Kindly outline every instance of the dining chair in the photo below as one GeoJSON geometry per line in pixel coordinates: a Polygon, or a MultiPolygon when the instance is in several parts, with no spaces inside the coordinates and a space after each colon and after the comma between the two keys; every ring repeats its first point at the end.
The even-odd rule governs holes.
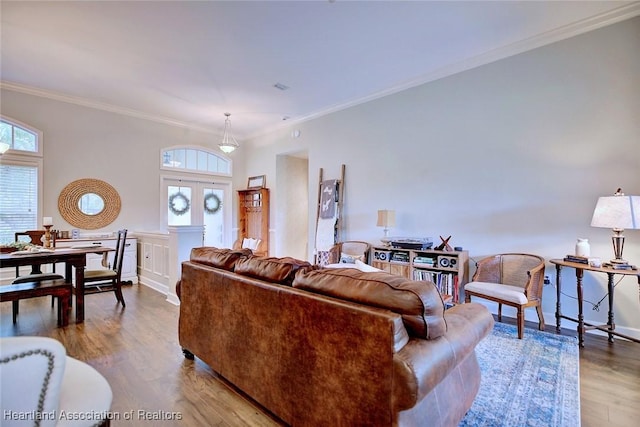
{"type": "MultiPolygon", "coordinates": [[[[10,283],[17,284],[32,282],[39,282],[47,280],[63,279],[62,275],[56,273],[55,268],[55,264],[53,264],[51,272],[42,273],[41,265],[33,265],[30,273],[26,275],[20,275],[19,267],[16,267],[16,278],[10,283]]],[[[45,234],[45,230],[30,230],[23,232],[15,232],[15,242],[26,241],[23,237],[27,237],[29,243],[39,246],[42,246],[42,239],[45,234]]],[[[17,300],[12,302],[13,317],[13,323],[16,323],[19,312],[19,301],[17,300]]],[[[52,235],[52,243],[55,248],[55,232],[52,235]]],[[[54,302],[56,297],[52,296],[52,307],[54,306],[54,302]]]]}
{"type": "Polygon", "coordinates": [[[15,232],[15,242],[21,241],[25,241],[32,244],[39,246],[43,246],[43,238],[45,234],[45,230],[29,230],[22,232],[15,232]],[[28,240],[23,238],[24,237],[28,238],[28,240]]]}
{"type": "Polygon", "coordinates": [[[85,270],[84,275],[84,281],[85,285],[98,286],[102,284],[107,284],[111,286],[116,296],[117,301],[121,303],[124,308],[125,304],[121,288],[122,283],[121,276],[126,243],[127,229],[117,231],[117,242],[112,265],[106,264],[106,257],[103,261],[105,267],[110,267],[107,269],[89,270],[85,270]]]}
{"type": "Polygon", "coordinates": [[[517,320],[518,338],[522,340],[524,331],[524,309],[528,307],[536,307],[539,321],[538,330],[544,330],[544,318],[541,305],[544,283],[545,259],[536,255],[517,253],[504,253],[485,258],[476,263],[476,271],[471,281],[464,286],[465,302],[470,302],[472,296],[496,302],[498,303],[498,321],[502,321],[502,304],[517,308],[517,320]]]}

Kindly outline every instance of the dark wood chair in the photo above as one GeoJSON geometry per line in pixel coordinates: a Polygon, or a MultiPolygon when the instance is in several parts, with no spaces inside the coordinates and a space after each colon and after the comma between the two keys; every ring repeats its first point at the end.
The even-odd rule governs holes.
{"type": "Polygon", "coordinates": [[[502,304],[517,308],[518,339],[522,339],[524,331],[524,309],[528,307],[535,307],[539,318],[539,330],[544,330],[544,319],[541,305],[544,283],[545,259],[536,255],[517,253],[507,253],[493,256],[480,260],[476,265],[476,271],[471,281],[464,286],[465,302],[470,302],[472,296],[496,302],[498,303],[498,321],[502,321],[502,304]]]}
{"type": "Polygon", "coordinates": [[[121,288],[122,282],[121,277],[126,241],[127,229],[117,231],[117,241],[112,266],[105,265],[109,269],[91,270],[86,270],[84,274],[85,292],[92,293],[91,288],[100,287],[104,285],[110,286],[114,292],[117,300],[124,308],[125,304],[121,288]]]}
{"type": "MultiPolygon", "coordinates": [[[[20,275],[19,267],[16,267],[16,277],[12,282],[12,284],[37,283],[44,281],[58,280],[64,278],[63,276],[55,272],[55,265],[53,263],[52,272],[43,273],[40,265],[33,265],[31,271],[28,275],[20,275]]],[[[15,232],[15,242],[24,241],[39,246],[43,246],[43,239],[45,234],[45,230],[30,230],[22,232],[15,232]]],[[[15,325],[19,310],[19,299],[15,299],[12,306],[13,312],[13,322],[15,325]]],[[[54,302],[58,295],[52,295],[52,307],[54,306],[54,302]]],[[[52,238],[53,246],[55,246],[55,233],[53,233],[52,238]]]]}
{"type": "Polygon", "coordinates": [[[44,242],[43,243],[43,238],[45,234],[45,230],[30,230],[22,232],[15,232],[15,242],[21,241],[25,241],[32,244],[39,246],[43,246],[44,242]]]}
{"type": "MultiPolygon", "coordinates": [[[[16,279],[11,282],[14,284],[46,280],[53,280],[63,278],[61,274],[56,274],[55,267],[54,263],[52,267],[52,272],[48,273],[43,273],[40,265],[33,265],[32,267],[31,274],[20,276],[19,267],[16,267],[16,279]]],[[[15,232],[15,242],[23,241],[38,246],[43,246],[43,239],[45,234],[45,230],[30,230],[23,232],[15,232]],[[23,238],[25,237],[29,240],[23,238]]],[[[52,245],[55,248],[55,233],[51,233],[52,245]]]]}

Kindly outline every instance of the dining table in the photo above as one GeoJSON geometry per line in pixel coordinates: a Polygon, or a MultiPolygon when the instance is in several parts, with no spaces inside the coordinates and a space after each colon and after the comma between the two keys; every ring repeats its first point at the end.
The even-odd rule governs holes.
{"type": "Polygon", "coordinates": [[[76,323],[83,323],[85,316],[84,298],[85,294],[84,272],[86,265],[86,258],[87,254],[101,254],[105,255],[109,252],[114,251],[114,249],[100,246],[88,246],[79,245],[78,247],[62,248],[43,249],[32,251],[19,251],[0,254],[0,268],[18,267],[25,266],[37,266],[48,264],[64,263],[65,267],[65,281],[69,283],[73,283],[75,277],[75,291],[76,299],[75,303],[76,317],[76,323]]]}

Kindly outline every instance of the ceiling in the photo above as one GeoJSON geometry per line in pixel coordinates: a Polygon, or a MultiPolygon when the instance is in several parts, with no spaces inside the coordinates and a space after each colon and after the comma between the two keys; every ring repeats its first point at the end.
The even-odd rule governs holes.
{"type": "Polygon", "coordinates": [[[592,1],[494,1],[308,1],[103,1],[79,2],[61,1],[31,2],[1,1],[1,82],[5,88],[221,134],[225,112],[230,112],[234,135],[242,140],[287,125],[338,110],[628,18],[640,15],[640,2],[592,1]],[[275,84],[285,85],[287,90],[276,89],[275,84]]]}

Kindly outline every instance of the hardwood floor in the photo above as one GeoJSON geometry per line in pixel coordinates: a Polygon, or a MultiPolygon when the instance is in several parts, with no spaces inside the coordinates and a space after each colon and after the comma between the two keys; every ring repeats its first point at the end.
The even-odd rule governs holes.
{"type": "MultiPolygon", "coordinates": [[[[37,335],[54,337],[64,344],[69,355],[92,365],[106,377],[114,391],[112,426],[279,426],[279,422],[228,384],[198,359],[191,361],[183,358],[177,337],[178,308],[166,302],[164,296],[142,285],[135,285],[122,288],[127,305],[124,309],[117,304],[113,292],[90,295],[85,299],[86,317],[84,324],[76,325],[73,320],[64,328],[56,327],[56,310],[51,308],[49,297],[22,301],[17,325],[12,324],[10,303],[0,304],[0,336],[37,335]]],[[[640,417],[640,344],[618,340],[610,345],[604,337],[588,335],[580,355],[581,410],[583,427],[617,427],[636,426],[640,417]]],[[[573,336],[575,331],[562,331],[573,336]]]]}

